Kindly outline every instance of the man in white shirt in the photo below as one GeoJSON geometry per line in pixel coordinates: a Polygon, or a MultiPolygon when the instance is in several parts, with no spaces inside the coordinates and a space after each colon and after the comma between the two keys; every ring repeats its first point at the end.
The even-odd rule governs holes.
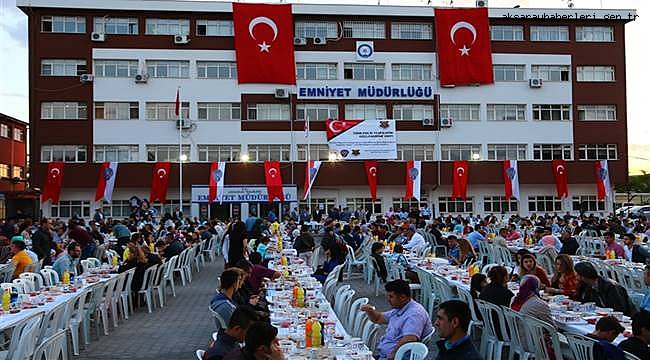
{"type": "Polygon", "coordinates": [[[425,245],[426,241],[422,235],[416,232],[416,228],[414,224],[410,224],[406,232],[407,237],[408,241],[404,248],[410,251],[421,247],[425,245]]]}

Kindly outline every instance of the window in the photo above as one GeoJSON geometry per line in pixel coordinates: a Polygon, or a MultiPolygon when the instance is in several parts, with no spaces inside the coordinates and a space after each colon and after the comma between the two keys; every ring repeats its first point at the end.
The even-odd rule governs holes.
{"type": "Polygon", "coordinates": [[[392,22],[391,27],[391,39],[428,40],[432,39],[432,23],[416,23],[396,22],[392,22]]]}
{"type": "Polygon", "coordinates": [[[15,178],[23,178],[23,171],[24,171],[23,167],[17,166],[14,165],[12,169],[12,177],[15,178]]]}
{"type": "Polygon", "coordinates": [[[445,161],[466,160],[481,160],[481,144],[441,144],[441,160],[445,161]]]}
{"type": "Polygon", "coordinates": [[[221,62],[201,61],[197,61],[197,78],[216,79],[237,79],[237,69],[236,62],[221,62]]]}
{"type": "Polygon", "coordinates": [[[337,63],[296,63],[296,76],[297,80],[335,80],[338,78],[337,71],[337,63]]]}
{"type": "Polygon", "coordinates": [[[530,26],[530,33],[531,41],[569,41],[569,33],[568,26],[530,26]]]}
{"type": "Polygon", "coordinates": [[[240,103],[197,103],[198,109],[198,120],[216,121],[221,120],[240,120],[241,116],[241,112],[240,103]]]}
{"type": "Polygon", "coordinates": [[[9,177],[9,165],[0,163],[0,178],[5,178],[9,177]]]}
{"type": "Polygon", "coordinates": [[[94,162],[139,162],[139,145],[94,145],[94,162]]]}
{"type": "Polygon", "coordinates": [[[578,152],[580,160],[617,160],[617,144],[580,144],[578,152]]]}
{"type": "Polygon", "coordinates": [[[590,195],[581,195],[579,196],[572,196],[572,207],[573,211],[585,212],[588,211],[605,211],[605,201],[599,201],[596,196],[590,195]]]}
{"type": "MultiPolygon", "coordinates": [[[[175,211],[180,208],[180,204],[179,200],[173,200],[167,199],[164,205],[157,201],[151,204],[151,207],[156,210],[160,214],[164,214],[168,213],[171,214],[175,211]]],[[[190,214],[191,202],[190,198],[184,198],[183,201],[183,206],[181,210],[183,214],[190,214]]]]}
{"type": "Polygon", "coordinates": [[[78,76],[87,73],[86,62],[85,60],[78,60],[56,59],[42,59],[41,62],[41,76],[78,76]]]}
{"type": "Polygon", "coordinates": [[[453,121],[480,121],[480,104],[440,104],[440,117],[443,119],[453,119],[453,121]]]}
{"type": "Polygon", "coordinates": [[[86,19],[83,17],[61,16],[43,16],[41,19],[41,32],[64,33],[85,33],[86,31],[85,27],[86,23],[86,19]]]}
{"type": "MultiPolygon", "coordinates": [[[[146,145],[147,161],[148,162],[166,161],[173,162],[179,162],[180,158],[179,149],[179,145],[146,145]]],[[[190,152],[190,145],[183,145],[182,150],[182,154],[189,156],[190,152]]]]}
{"type": "Polygon", "coordinates": [[[74,120],[80,120],[87,119],[87,106],[85,102],[43,102],[41,105],[41,119],[74,120]]]}
{"type": "Polygon", "coordinates": [[[439,197],[438,199],[439,205],[438,203],[440,213],[469,213],[473,212],[473,198],[469,196],[466,200],[454,199],[450,198],[452,197],[439,197]]]}
{"type": "Polygon", "coordinates": [[[433,119],[433,105],[407,104],[401,105],[393,105],[393,119],[398,120],[414,120],[433,119]]]}
{"type": "Polygon", "coordinates": [[[323,121],[327,119],[338,119],[338,104],[297,104],[296,110],[297,120],[319,121],[323,121]]]}
{"type": "Polygon", "coordinates": [[[153,77],[164,78],[189,78],[189,61],[171,61],[151,60],[147,60],[146,64],[147,66],[147,74],[153,77]]]}
{"type": "Polygon", "coordinates": [[[392,80],[397,81],[415,81],[422,80],[427,81],[432,79],[432,68],[431,64],[392,64],[392,80]]]}
{"type": "Polygon", "coordinates": [[[401,209],[406,209],[407,211],[412,207],[416,206],[419,210],[421,204],[423,205],[428,204],[428,200],[426,197],[420,196],[420,200],[419,202],[414,198],[409,199],[405,200],[403,197],[397,198],[392,198],[392,207],[395,212],[397,212],[401,209]]]}
{"type": "Polygon", "coordinates": [[[554,160],[558,159],[565,160],[573,160],[573,146],[570,144],[533,144],[533,160],[554,160]]]}
{"type": "Polygon", "coordinates": [[[523,26],[517,25],[494,25],[490,27],[491,35],[491,40],[496,41],[523,41],[523,26]]]}
{"type": "Polygon", "coordinates": [[[544,81],[549,81],[558,82],[562,81],[565,82],[570,81],[570,67],[567,65],[531,65],[531,78],[540,78],[544,81]]]}
{"type": "Polygon", "coordinates": [[[577,81],[584,82],[615,82],[615,71],[614,66],[577,66],[577,81]]]}
{"type": "Polygon", "coordinates": [[[487,213],[499,213],[514,212],[518,212],[518,203],[516,198],[512,198],[508,199],[503,196],[485,196],[484,199],[484,211],[487,213]]]}
{"type": "Polygon", "coordinates": [[[576,42],[614,42],[614,31],[613,27],[609,26],[576,26],[576,42]]]}
{"type": "Polygon", "coordinates": [[[132,211],[129,200],[112,200],[112,203],[102,203],[102,211],[104,216],[108,217],[121,218],[125,218],[130,216],[132,211]]]}
{"type": "Polygon", "coordinates": [[[280,145],[258,144],[254,144],[252,145],[248,145],[248,153],[250,161],[257,161],[259,162],[268,160],[281,161],[290,161],[290,145],[280,145]]]}
{"type": "Polygon", "coordinates": [[[295,21],[295,32],[294,36],[301,38],[338,38],[339,34],[339,26],[337,22],[331,21],[295,21]]]}
{"type": "Polygon", "coordinates": [[[57,162],[78,163],[82,163],[86,162],[87,154],[86,146],[80,145],[43,145],[41,148],[41,162],[45,163],[59,161],[57,162]]]}
{"type": "Polygon", "coordinates": [[[344,79],[361,80],[384,80],[384,64],[364,63],[345,63],[344,66],[344,79]]]}
{"type": "Polygon", "coordinates": [[[22,142],[23,140],[23,130],[18,128],[14,127],[13,132],[13,138],[15,141],[19,141],[22,142]]]}
{"type": "Polygon", "coordinates": [[[556,196],[528,196],[528,210],[534,212],[554,212],[562,210],[562,203],[560,198],[556,196]]]}
{"type": "Polygon", "coordinates": [[[487,104],[487,121],[526,121],[526,104],[487,104]]]}
{"type": "Polygon", "coordinates": [[[124,18],[102,17],[94,17],[94,32],[109,34],[134,35],[138,35],[138,18],[124,18]]]}
{"type": "Polygon", "coordinates": [[[197,145],[198,153],[198,161],[202,162],[223,161],[240,161],[241,145],[197,145]]]}
{"type": "Polygon", "coordinates": [[[579,105],[577,111],[578,109],[578,119],[581,121],[616,121],[616,105],[579,105]]]}
{"type": "Polygon", "coordinates": [[[385,23],[382,21],[343,21],[343,34],[345,38],[372,39],[385,39],[385,23]]]}
{"type": "Polygon", "coordinates": [[[527,160],[527,144],[488,144],[488,160],[527,160]]]}
{"type": "Polygon", "coordinates": [[[494,80],[503,82],[508,81],[525,81],[525,65],[507,65],[499,64],[497,65],[493,65],[494,80]]]}
{"type": "Polygon", "coordinates": [[[424,161],[434,161],[434,150],[435,146],[432,144],[397,144],[397,156],[396,160],[401,161],[415,160],[424,161]]]}
{"type": "Polygon", "coordinates": [[[289,104],[249,104],[247,108],[248,112],[247,120],[265,120],[282,121],[286,121],[290,120],[290,108],[289,104]]]}
{"type": "Polygon", "coordinates": [[[5,124],[0,124],[0,136],[5,137],[9,137],[9,126],[5,124]]]}
{"type": "Polygon", "coordinates": [[[146,35],[189,35],[189,20],[183,19],[154,19],[146,18],[146,35]]]}
{"type": "Polygon", "coordinates": [[[571,115],[571,105],[563,104],[533,104],[533,120],[546,121],[571,121],[570,113],[571,115]]]}
{"type": "Polygon", "coordinates": [[[96,102],[94,105],[94,120],[131,120],[139,118],[139,102],[96,102]]]}
{"type": "Polygon", "coordinates": [[[356,119],[363,120],[386,119],[386,106],[377,104],[345,104],[345,118],[351,120],[356,119]]]}
{"type": "Polygon", "coordinates": [[[51,204],[51,218],[69,218],[73,217],[84,218],[90,218],[90,201],[66,201],[62,200],[57,204],[51,204]]]}
{"type": "Polygon", "coordinates": [[[309,202],[308,200],[299,202],[300,209],[312,209],[310,210],[323,209],[327,213],[330,209],[334,207],[336,203],[336,199],[330,198],[331,199],[325,198],[314,198],[312,197],[309,202]]]}
{"type": "Polygon", "coordinates": [[[229,20],[197,20],[196,23],[197,28],[196,33],[197,36],[223,36],[225,37],[234,36],[234,32],[233,21],[229,20]]]}
{"type": "MultiPolygon", "coordinates": [[[[147,102],[145,106],[146,108],[146,120],[175,120],[178,118],[175,113],[175,109],[176,105],[174,102],[156,103],[158,102],[147,102]]],[[[189,102],[181,102],[181,112],[180,116],[184,119],[189,118],[189,102]]]]}
{"type": "Polygon", "coordinates": [[[377,199],[373,204],[372,198],[346,198],[346,206],[354,210],[362,208],[372,213],[382,213],[381,204],[381,199],[377,199]]]}
{"type": "Polygon", "coordinates": [[[98,77],[131,77],[135,76],[138,72],[139,65],[138,64],[138,60],[94,60],[94,75],[98,77]]]}
{"type": "MultiPolygon", "coordinates": [[[[310,160],[318,160],[325,161],[329,160],[330,153],[329,148],[327,144],[310,144],[309,147],[310,160]]],[[[297,153],[298,161],[307,161],[307,144],[297,144],[297,153]]]]}

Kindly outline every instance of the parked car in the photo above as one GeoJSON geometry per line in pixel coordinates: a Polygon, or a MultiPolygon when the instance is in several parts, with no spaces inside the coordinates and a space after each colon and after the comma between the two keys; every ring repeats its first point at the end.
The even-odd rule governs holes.
{"type": "Polygon", "coordinates": [[[631,218],[638,218],[642,216],[647,217],[645,218],[650,218],[650,205],[644,205],[640,206],[636,206],[630,209],[629,209],[628,213],[631,218]]]}

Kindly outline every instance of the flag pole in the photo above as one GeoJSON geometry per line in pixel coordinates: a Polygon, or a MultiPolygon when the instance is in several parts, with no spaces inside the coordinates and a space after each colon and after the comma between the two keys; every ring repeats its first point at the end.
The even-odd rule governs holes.
{"type": "MultiPolygon", "coordinates": [[[[180,100],[180,95],[178,95],[179,102],[178,107],[178,114],[177,114],[179,126],[178,125],[179,131],[179,213],[183,213],[183,168],[182,137],[182,130],[183,126],[182,119],[182,103],[180,100]]],[[[180,85],[177,89],[178,94],[180,94],[180,85]]],[[[181,215],[181,225],[183,220],[181,215]]]]}
{"type": "Polygon", "coordinates": [[[309,126],[310,126],[308,117],[305,110],[305,135],[307,139],[307,154],[306,158],[307,160],[306,167],[309,169],[306,172],[306,176],[308,176],[308,211],[310,217],[311,215],[311,186],[312,186],[311,182],[310,171],[309,167],[311,158],[310,157],[310,133],[309,135],[310,130],[309,126]]]}

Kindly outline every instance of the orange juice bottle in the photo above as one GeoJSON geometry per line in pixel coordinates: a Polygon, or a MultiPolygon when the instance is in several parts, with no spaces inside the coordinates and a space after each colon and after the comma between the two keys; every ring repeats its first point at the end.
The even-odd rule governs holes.
{"type": "Polygon", "coordinates": [[[311,336],[312,332],[312,321],[311,317],[307,319],[305,327],[305,333],[306,347],[312,347],[312,340],[311,336]]]}

